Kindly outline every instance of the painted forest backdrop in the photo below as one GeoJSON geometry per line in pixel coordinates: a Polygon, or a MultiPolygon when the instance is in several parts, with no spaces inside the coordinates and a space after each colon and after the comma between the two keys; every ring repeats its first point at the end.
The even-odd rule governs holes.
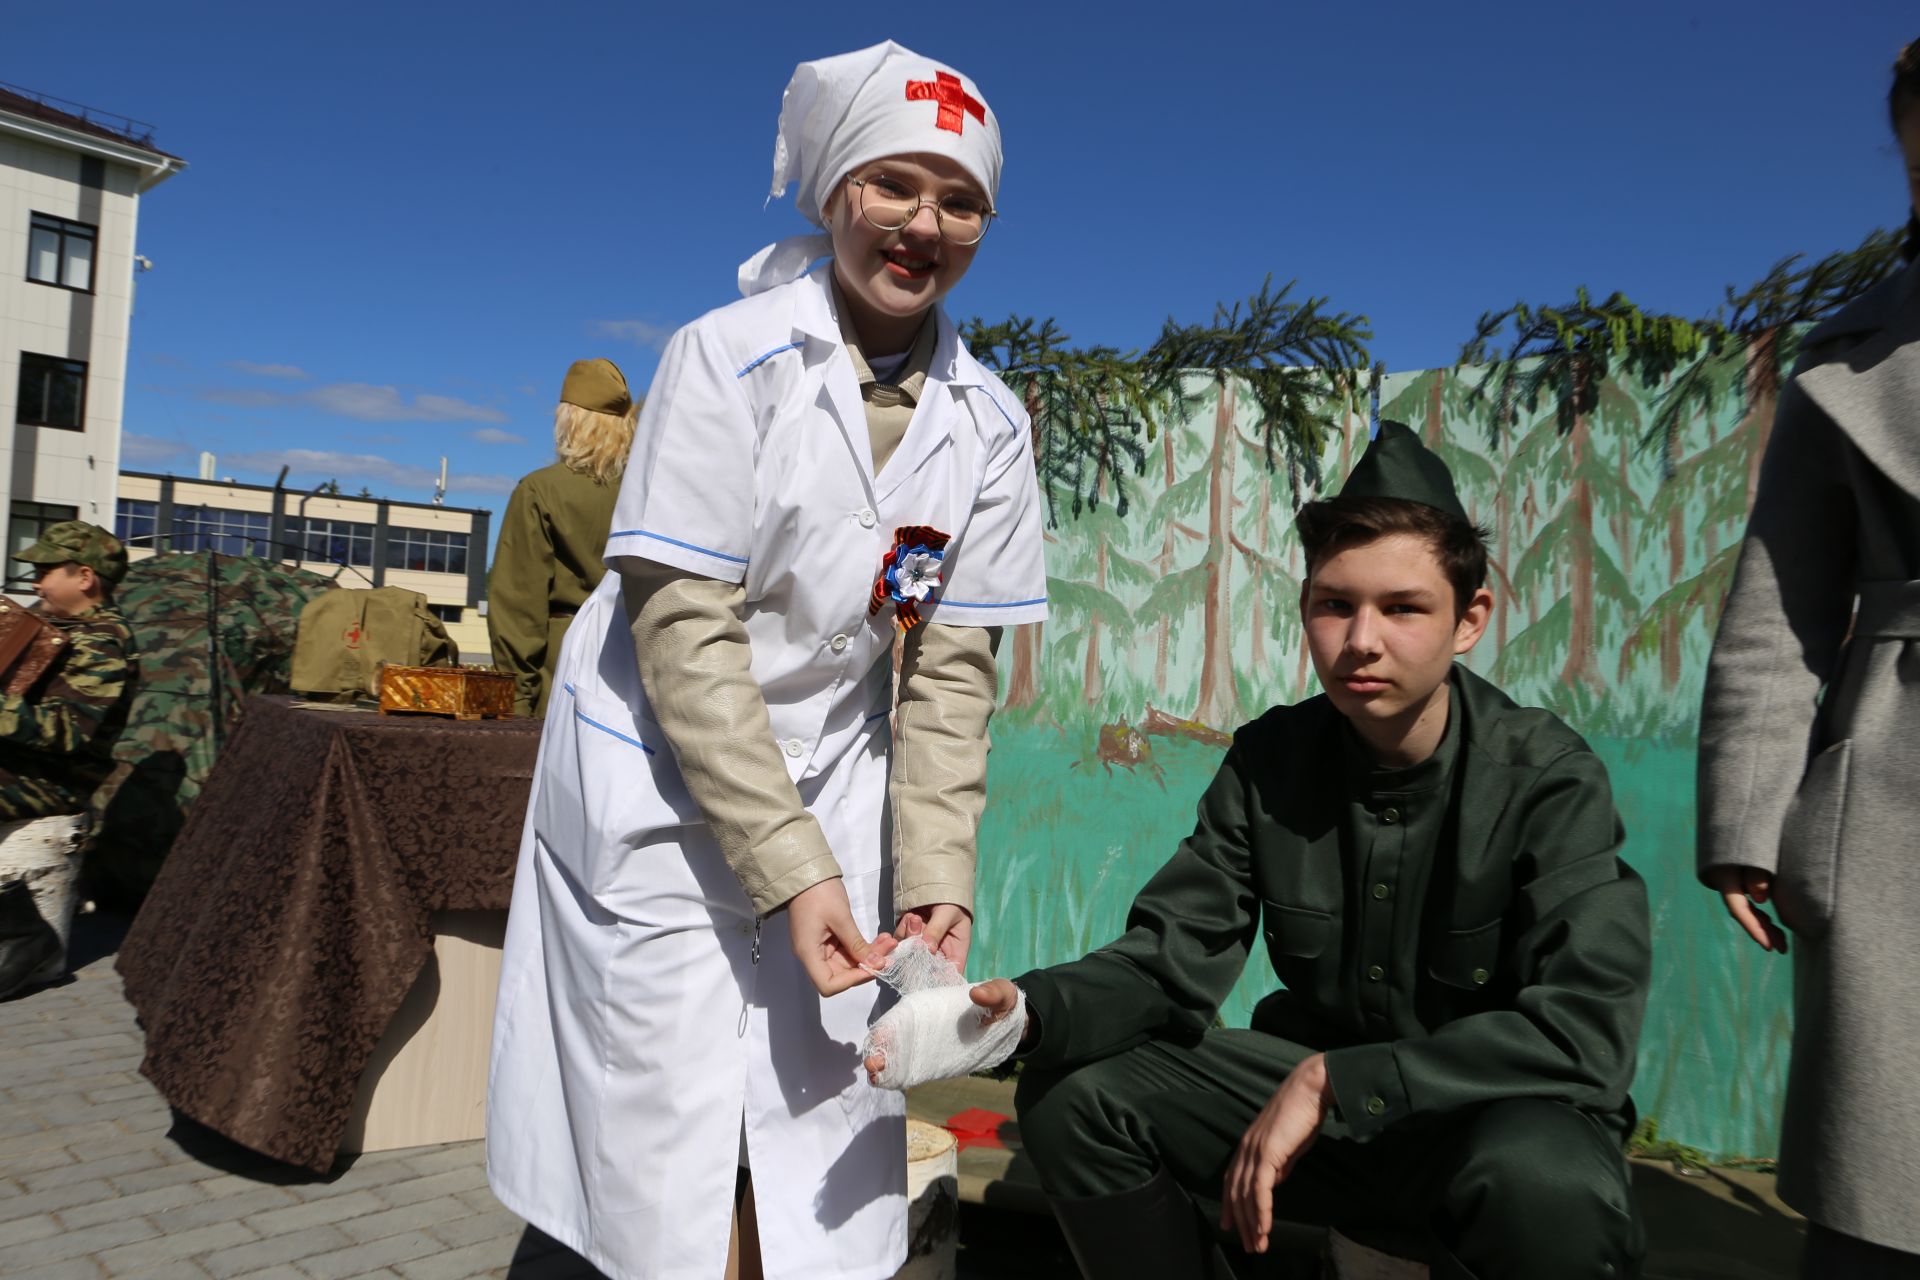
{"type": "MultiPolygon", "coordinates": [[[[1746,942],[1694,875],[1694,771],[1698,708],[1711,639],[1755,489],[1779,387],[1806,326],[1897,266],[1890,237],[1874,236],[1858,249],[1809,266],[1792,259],[1703,321],[1645,314],[1621,296],[1489,314],[1457,367],[1380,375],[1364,362],[1365,321],[1270,289],[1205,326],[1169,327],[1151,352],[1072,351],[1049,324],[972,325],[969,337],[1028,399],[1052,520],[1047,537],[1052,619],[1017,631],[1002,648],[1002,691],[982,834],[976,973],[1010,974],[1075,956],[1116,936],[1133,895],[1189,831],[1195,806],[1235,727],[1267,707],[1317,694],[1296,607],[1303,558],[1290,523],[1298,503],[1334,490],[1366,444],[1373,416],[1409,423],[1448,461],[1468,510],[1490,529],[1496,615],[1468,664],[1522,702],[1551,707],[1583,734],[1607,762],[1628,835],[1626,857],[1649,883],[1657,965],[1633,1094],[1664,1135],[1724,1156],[1774,1154],[1790,1032],[1790,964],[1746,942]]],[[[1222,1015],[1240,1026],[1274,980],[1258,952],[1222,1015]]]]}

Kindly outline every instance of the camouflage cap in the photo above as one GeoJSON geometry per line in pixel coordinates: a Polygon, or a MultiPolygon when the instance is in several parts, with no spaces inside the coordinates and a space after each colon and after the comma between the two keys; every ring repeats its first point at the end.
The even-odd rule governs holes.
{"type": "Polygon", "coordinates": [[[121,541],[105,529],[87,522],[75,520],[58,523],[45,529],[38,540],[24,550],[13,554],[13,559],[44,565],[75,563],[87,566],[108,583],[117,585],[128,571],[128,556],[121,541]]]}
{"type": "Polygon", "coordinates": [[[598,358],[576,361],[571,365],[563,382],[560,400],[587,410],[621,416],[626,414],[632,403],[628,385],[620,369],[610,360],[598,358]]]}

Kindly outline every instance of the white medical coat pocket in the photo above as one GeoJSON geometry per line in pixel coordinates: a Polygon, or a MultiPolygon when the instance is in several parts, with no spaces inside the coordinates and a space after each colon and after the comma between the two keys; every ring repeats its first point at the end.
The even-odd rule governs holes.
{"type": "Polygon", "coordinates": [[[650,718],[623,703],[596,695],[596,691],[568,682],[555,692],[561,714],[548,716],[546,756],[535,816],[535,832],[554,858],[594,894],[604,892],[621,876],[623,866],[646,837],[663,829],[699,823],[704,820],[686,788],[662,731],[650,718]]]}

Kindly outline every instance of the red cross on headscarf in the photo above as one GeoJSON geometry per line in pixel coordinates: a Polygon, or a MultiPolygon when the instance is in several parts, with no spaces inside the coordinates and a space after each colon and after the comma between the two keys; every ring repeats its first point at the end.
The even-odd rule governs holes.
{"type": "Polygon", "coordinates": [[[935,123],[936,127],[960,134],[964,132],[964,115],[970,114],[983,124],[985,119],[985,104],[967,94],[962,83],[956,75],[942,71],[937,73],[934,81],[908,81],[906,85],[906,99],[910,101],[925,100],[936,101],[939,105],[935,123]]]}

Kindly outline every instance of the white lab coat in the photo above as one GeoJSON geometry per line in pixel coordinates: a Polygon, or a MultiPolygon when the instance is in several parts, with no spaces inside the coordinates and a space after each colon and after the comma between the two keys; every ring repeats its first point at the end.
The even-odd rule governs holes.
{"type": "MultiPolygon", "coordinates": [[[[873,984],[822,1001],[791,954],[783,912],[759,923],[685,788],[639,683],[616,572],[608,574],[568,629],[550,702],[513,895],[496,1016],[488,1109],[488,1176],[500,1201],[619,1280],[721,1276],[744,1118],[766,1274],[773,1279],[891,1276],[906,1252],[903,1099],[867,1085],[856,1054],[877,993],[873,984]]],[[[881,475],[873,477],[864,409],[822,271],[701,317],[671,340],[646,401],[606,549],[610,568],[642,558],[745,585],[753,667],[789,772],[841,865],[856,919],[868,936],[893,924],[892,871],[885,844],[893,606],[868,616],[868,598],[896,526],[927,524],[952,535],[937,597],[921,613],[946,625],[1011,625],[1045,618],[1041,517],[1027,418],[1015,397],[965,351],[944,314],[925,389],[909,429],[881,475]]]]}

